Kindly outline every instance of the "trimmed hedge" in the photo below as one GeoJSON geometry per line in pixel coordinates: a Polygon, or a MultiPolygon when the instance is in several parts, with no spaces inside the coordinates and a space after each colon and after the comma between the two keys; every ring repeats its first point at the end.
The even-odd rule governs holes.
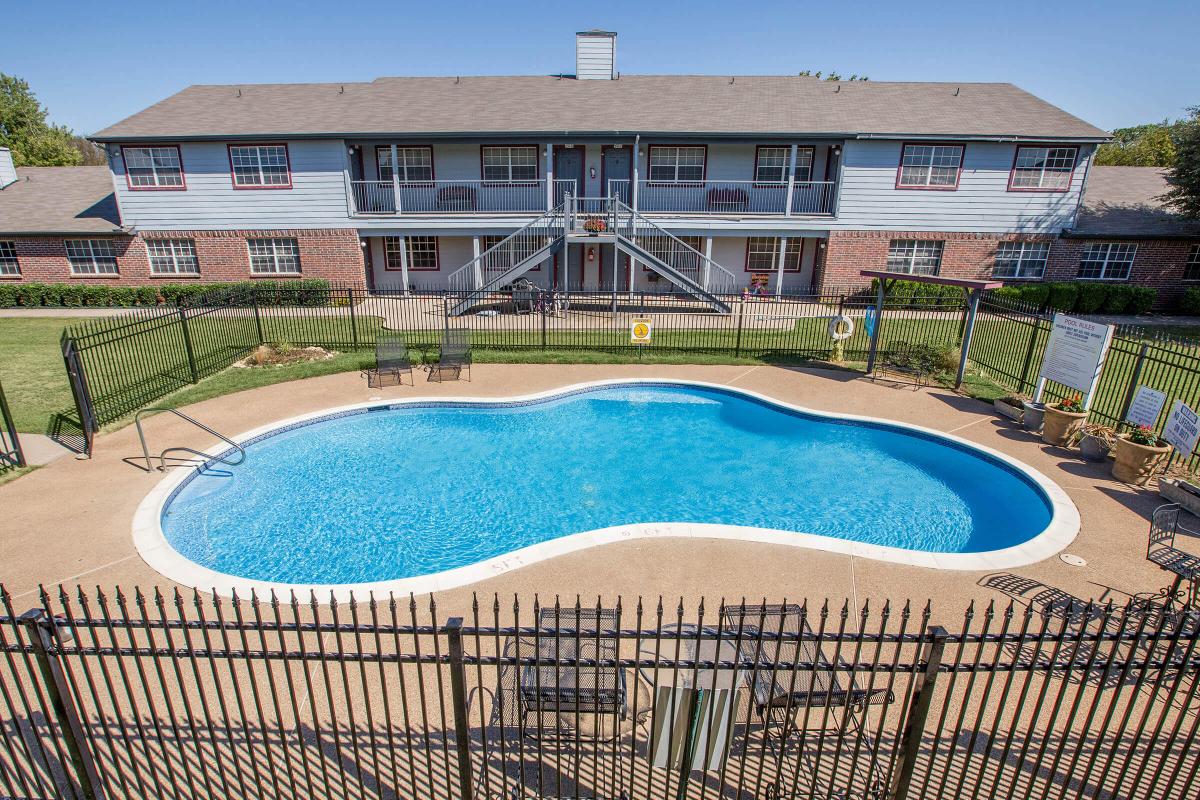
{"type": "Polygon", "coordinates": [[[257,290],[263,304],[324,306],[330,304],[330,296],[325,292],[331,288],[327,280],[314,278],[291,281],[248,281],[232,283],[208,283],[164,284],[140,287],[95,285],[83,283],[59,284],[27,283],[0,283],[0,307],[119,307],[152,306],[162,303],[172,305],[219,290],[257,290]]]}
{"type": "Polygon", "coordinates": [[[1188,315],[1200,315],[1200,288],[1193,287],[1186,290],[1181,298],[1178,309],[1182,313],[1188,315]]]}
{"type": "MultiPolygon", "coordinates": [[[[1006,286],[994,291],[995,295],[1029,303],[1039,309],[1087,314],[1103,313],[1108,314],[1143,314],[1150,311],[1157,296],[1157,290],[1153,288],[1118,284],[1087,282],[1069,283],[1035,283],[1006,286]]],[[[1200,313],[1200,290],[1196,298],[1196,311],[1184,313],[1200,313]]]]}
{"type": "MultiPolygon", "coordinates": [[[[888,296],[890,300],[906,301],[908,305],[937,305],[946,300],[960,300],[964,297],[962,287],[923,283],[911,281],[895,281],[889,288],[888,296]]],[[[876,294],[878,289],[878,279],[872,279],[871,290],[872,297],[876,294]]]]}

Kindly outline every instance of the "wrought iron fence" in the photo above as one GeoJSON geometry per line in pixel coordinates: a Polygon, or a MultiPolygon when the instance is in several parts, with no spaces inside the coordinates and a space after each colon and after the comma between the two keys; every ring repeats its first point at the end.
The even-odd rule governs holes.
{"type": "Polygon", "coordinates": [[[26,466],[25,458],[12,414],[6,398],[2,383],[0,383],[0,473],[13,469],[26,466]]]}
{"type": "Polygon", "coordinates": [[[1195,742],[1200,722],[1200,617],[1136,603],[1120,608],[1081,603],[969,607],[950,632],[934,624],[931,606],[711,604],[614,599],[603,604],[477,599],[459,616],[446,614],[431,598],[387,597],[322,605],[314,598],[220,598],[207,595],[77,588],[39,596],[36,608],[18,617],[8,593],[0,591],[0,794],[28,798],[391,798],[674,797],[679,798],[1194,797],[1200,758],[1195,742]]]}

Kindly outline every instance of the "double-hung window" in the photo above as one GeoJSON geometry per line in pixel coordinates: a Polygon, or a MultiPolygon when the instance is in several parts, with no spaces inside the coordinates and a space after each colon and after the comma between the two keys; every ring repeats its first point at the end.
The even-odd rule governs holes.
{"type": "Polygon", "coordinates": [[[670,183],[699,183],[704,180],[705,174],[706,148],[702,146],[652,146],[649,150],[649,178],[651,182],[670,183]]]}
{"type": "Polygon", "coordinates": [[[291,179],[287,146],[282,144],[273,145],[229,145],[229,154],[234,186],[240,188],[291,188],[291,179]]]}
{"type": "Polygon", "coordinates": [[[298,241],[292,238],[247,239],[250,257],[252,274],[297,274],[301,272],[301,265],[298,241]]]}
{"type": "Polygon", "coordinates": [[[1010,190],[1041,191],[1066,191],[1070,186],[1078,154],[1078,147],[1021,146],[1017,148],[1009,186],[1010,190]]]}
{"type": "Polygon", "coordinates": [[[903,146],[897,181],[897,188],[941,189],[948,190],[957,188],[963,157],[963,147],[959,145],[925,144],[907,144],[903,146]]]}
{"type": "MultiPolygon", "coordinates": [[[[427,183],[433,180],[433,170],[432,151],[430,147],[397,147],[395,173],[401,183],[427,183]]],[[[391,181],[393,174],[391,146],[377,146],[376,153],[379,181],[391,181]]]]}
{"type": "Polygon", "coordinates": [[[482,170],[483,181],[501,183],[534,181],[538,179],[538,153],[536,145],[527,146],[485,146],[481,148],[482,170]]]}
{"type": "MultiPolygon", "coordinates": [[[[788,167],[791,160],[791,148],[787,146],[760,146],[756,151],[755,182],[761,184],[786,184],[788,167]]],[[[798,147],[796,152],[795,179],[796,183],[806,183],[812,181],[814,147],[798,147]]]]}
{"type": "Polygon", "coordinates": [[[892,240],[889,245],[887,261],[887,271],[918,275],[937,275],[939,271],[944,241],[936,240],[892,240]]]}
{"type": "Polygon", "coordinates": [[[999,243],[992,277],[1008,279],[1041,279],[1044,275],[1050,247],[1049,242],[1008,241],[999,243]]]}
{"type": "Polygon", "coordinates": [[[1078,278],[1088,280],[1127,280],[1130,276],[1138,245],[1131,243],[1110,243],[1100,242],[1087,244],[1084,248],[1079,267],[1078,278]]]}
{"type": "Polygon", "coordinates": [[[408,267],[409,271],[435,271],[439,270],[438,241],[436,236],[410,236],[405,238],[408,267]]]}
{"type": "MultiPolygon", "coordinates": [[[[773,272],[777,270],[780,245],[780,237],[749,237],[747,248],[746,272],[773,272]]],[[[783,268],[784,272],[801,272],[804,242],[803,237],[789,237],[784,255],[783,268]]]]}
{"type": "Polygon", "coordinates": [[[183,190],[185,186],[179,147],[171,146],[137,147],[122,147],[128,185],[131,190],[183,190]]]}
{"type": "Polygon", "coordinates": [[[147,241],[147,246],[152,274],[161,275],[199,275],[199,268],[194,239],[152,239],[147,241]]]}
{"type": "MultiPolygon", "coordinates": [[[[1200,244],[1195,244],[1190,248],[1183,275],[1183,280],[1188,281],[1200,281],[1200,244]]],[[[3,273],[3,268],[0,264],[0,273],[3,273]]]]}
{"type": "Polygon", "coordinates": [[[65,240],[64,243],[72,274],[84,276],[89,275],[118,275],[118,264],[112,248],[111,240],[104,239],[81,239],[79,240],[65,240]]]}
{"type": "Polygon", "coordinates": [[[20,269],[16,253],[15,243],[10,241],[0,241],[0,276],[20,276],[20,269]]]}

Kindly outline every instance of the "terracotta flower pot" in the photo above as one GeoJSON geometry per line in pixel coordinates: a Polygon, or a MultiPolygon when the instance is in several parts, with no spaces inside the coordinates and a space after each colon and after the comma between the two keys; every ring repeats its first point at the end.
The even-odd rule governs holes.
{"type": "Polygon", "coordinates": [[[1087,417],[1087,412],[1072,412],[1064,411],[1053,406],[1046,405],[1042,433],[1042,440],[1049,444],[1059,446],[1067,446],[1085,422],[1087,417]]]}
{"type": "Polygon", "coordinates": [[[1165,444],[1153,446],[1142,445],[1131,442],[1126,437],[1117,437],[1112,450],[1114,460],[1112,468],[1113,477],[1123,482],[1140,486],[1145,485],[1165,461],[1170,451],[1170,446],[1165,444]]]}

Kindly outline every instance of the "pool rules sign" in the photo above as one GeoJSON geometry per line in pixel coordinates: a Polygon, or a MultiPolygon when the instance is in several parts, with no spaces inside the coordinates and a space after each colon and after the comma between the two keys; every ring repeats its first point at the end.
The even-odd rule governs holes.
{"type": "Polygon", "coordinates": [[[1039,375],[1037,399],[1041,398],[1046,381],[1052,381],[1077,390],[1084,395],[1083,401],[1084,407],[1088,407],[1096,386],[1113,333],[1113,326],[1097,323],[1056,313],[1039,375]]]}

